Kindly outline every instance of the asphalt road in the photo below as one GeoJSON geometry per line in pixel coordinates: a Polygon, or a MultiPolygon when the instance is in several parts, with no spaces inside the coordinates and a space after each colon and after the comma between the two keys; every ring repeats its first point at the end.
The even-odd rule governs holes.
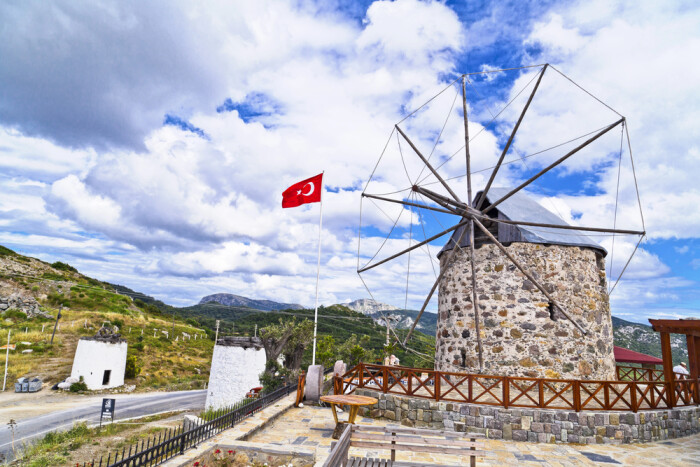
{"type": "MultiPolygon", "coordinates": [[[[152,393],[120,397],[116,397],[115,410],[115,421],[137,417],[141,417],[164,412],[203,409],[206,397],[206,390],[197,390],[165,393],[152,393]]],[[[35,438],[40,437],[51,431],[58,431],[70,429],[76,421],[87,421],[89,425],[100,421],[101,400],[87,402],[81,407],[58,411],[19,421],[15,428],[15,448],[17,449],[35,438]]],[[[0,459],[12,459],[12,435],[9,427],[4,426],[0,428],[0,459]]]]}

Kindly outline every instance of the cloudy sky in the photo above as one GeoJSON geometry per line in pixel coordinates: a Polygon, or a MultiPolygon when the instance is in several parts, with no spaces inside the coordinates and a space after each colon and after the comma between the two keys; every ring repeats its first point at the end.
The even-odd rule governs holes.
{"type": "MultiPolygon", "coordinates": [[[[404,190],[422,169],[408,145],[391,132],[397,121],[422,151],[431,155],[464,196],[463,120],[459,87],[450,83],[464,73],[551,63],[519,132],[495,185],[513,187],[582,141],[583,136],[626,116],[647,235],[611,297],[613,314],[631,320],[700,315],[700,188],[700,88],[700,8],[696,2],[427,2],[400,0],[393,2],[274,1],[149,2],[7,1],[0,4],[0,244],[49,261],[62,260],[97,278],[128,286],[178,306],[196,303],[203,295],[219,292],[314,305],[319,204],[282,210],[280,193],[292,183],[325,171],[320,302],[330,304],[369,296],[357,274],[360,195],[377,165],[368,193],[404,190]],[[405,116],[442,90],[438,97],[405,120],[405,116]],[[605,104],[583,91],[555,70],[562,72],[605,104]]],[[[529,189],[535,199],[568,222],[594,226],[642,227],[625,133],[618,127],[529,189]]],[[[525,69],[471,76],[467,87],[474,170],[487,169],[497,159],[541,69],[525,69]]],[[[384,243],[378,259],[451,221],[404,210],[390,241],[383,243],[401,208],[371,204],[363,203],[362,264],[384,243]]],[[[367,285],[378,299],[418,308],[434,277],[433,258],[441,242],[412,255],[409,294],[405,296],[407,257],[367,277],[367,285]]],[[[618,236],[607,266],[613,284],[638,239],[618,236]]],[[[483,187],[488,170],[474,174],[475,188],[483,187]]],[[[612,237],[595,238],[611,252],[612,237]]]]}

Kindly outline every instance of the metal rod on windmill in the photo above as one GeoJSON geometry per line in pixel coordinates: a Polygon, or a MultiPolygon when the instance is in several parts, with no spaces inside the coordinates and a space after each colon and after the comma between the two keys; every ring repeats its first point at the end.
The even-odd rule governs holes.
{"type": "Polygon", "coordinates": [[[282,208],[291,208],[306,204],[318,202],[320,204],[319,211],[318,259],[317,260],[317,270],[315,300],[314,321],[313,346],[312,353],[312,365],[315,365],[317,335],[318,313],[318,300],[321,257],[322,217],[322,205],[323,177],[325,171],[320,174],[292,185],[283,192],[282,208]]]}

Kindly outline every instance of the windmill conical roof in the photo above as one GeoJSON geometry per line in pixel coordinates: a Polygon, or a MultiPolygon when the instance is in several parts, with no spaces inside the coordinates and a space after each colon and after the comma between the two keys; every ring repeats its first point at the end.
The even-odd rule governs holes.
{"type": "MultiPolygon", "coordinates": [[[[500,218],[505,218],[509,220],[549,224],[569,225],[560,217],[551,212],[538,203],[535,199],[520,191],[498,205],[495,209],[501,214],[500,218]]],[[[580,231],[566,229],[546,228],[516,225],[525,242],[532,243],[587,247],[598,250],[603,256],[607,256],[607,251],[591,238],[580,231]]],[[[512,190],[508,188],[491,187],[488,193],[486,205],[500,199],[512,190]]],[[[444,252],[453,249],[454,245],[461,234],[463,227],[456,230],[446,244],[438,254],[438,258],[444,252]]],[[[469,239],[466,235],[462,238],[460,247],[469,247],[469,239]]],[[[477,198],[481,196],[481,191],[477,194],[477,198]]]]}

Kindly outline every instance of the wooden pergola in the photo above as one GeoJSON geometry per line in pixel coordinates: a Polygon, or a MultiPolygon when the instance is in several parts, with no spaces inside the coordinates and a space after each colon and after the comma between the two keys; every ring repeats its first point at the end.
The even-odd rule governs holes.
{"type": "MultiPolygon", "coordinates": [[[[697,382],[699,377],[700,369],[700,319],[680,319],[676,320],[648,319],[654,331],[659,332],[660,336],[663,364],[664,376],[665,380],[672,388],[676,379],[673,370],[670,337],[670,333],[680,334],[684,334],[686,338],[688,354],[688,361],[689,379],[697,382]]],[[[700,397],[697,386],[695,384],[694,393],[694,397],[697,404],[700,397]]]]}

